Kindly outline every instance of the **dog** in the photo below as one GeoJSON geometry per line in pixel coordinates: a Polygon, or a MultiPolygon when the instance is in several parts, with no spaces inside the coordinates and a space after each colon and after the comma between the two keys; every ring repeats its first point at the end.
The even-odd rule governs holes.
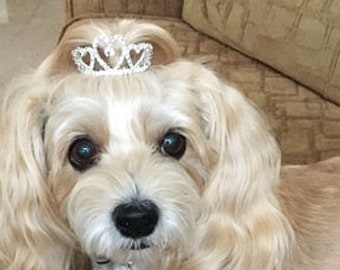
{"type": "Polygon", "coordinates": [[[109,24],[89,22],[77,23],[67,31],[52,54],[45,60],[34,74],[22,78],[11,84],[3,99],[1,108],[0,209],[0,270],[68,270],[83,269],[112,270],[281,270],[286,269],[331,270],[340,268],[340,181],[322,182],[322,178],[309,187],[307,181],[280,181],[281,157],[279,147],[263,114],[236,89],[221,80],[210,70],[201,63],[180,58],[176,42],[165,30],[151,23],[128,20],[116,20],[109,24]]]}

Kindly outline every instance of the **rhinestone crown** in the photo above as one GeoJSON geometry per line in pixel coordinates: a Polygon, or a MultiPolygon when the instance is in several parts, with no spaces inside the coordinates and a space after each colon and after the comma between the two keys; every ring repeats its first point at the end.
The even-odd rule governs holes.
{"type": "Polygon", "coordinates": [[[149,43],[128,44],[123,36],[117,34],[110,36],[103,34],[95,38],[91,46],[83,47],[78,47],[71,51],[72,57],[74,62],[77,67],[78,71],[86,75],[96,76],[107,75],[122,75],[147,71],[151,65],[153,50],[153,46],[149,43]]]}

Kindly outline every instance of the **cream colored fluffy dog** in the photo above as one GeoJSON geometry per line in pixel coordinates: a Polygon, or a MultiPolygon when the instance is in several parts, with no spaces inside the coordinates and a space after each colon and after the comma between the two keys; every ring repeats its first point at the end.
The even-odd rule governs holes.
{"type": "Polygon", "coordinates": [[[305,190],[305,183],[288,181],[279,184],[280,152],[267,124],[261,115],[238,91],[222,82],[201,64],[177,59],[177,45],[167,32],[154,25],[121,19],[111,25],[79,24],[67,32],[52,55],[44,62],[36,73],[12,85],[5,96],[1,111],[0,208],[0,269],[27,270],[101,269],[110,270],[222,270],[340,269],[340,247],[339,184],[331,183],[326,189],[325,182],[305,190]]]}

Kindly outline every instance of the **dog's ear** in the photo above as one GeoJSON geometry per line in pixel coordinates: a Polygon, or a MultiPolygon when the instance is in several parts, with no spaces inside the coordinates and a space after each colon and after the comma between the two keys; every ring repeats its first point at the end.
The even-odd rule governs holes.
{"type": "Polygon", "coordinates": [[[240,92],[221,81],[210,71],[199,65],[194,64],[185,68],[182,73],[190,74],[187,79],[199,99],[201,119],[209,148],[213,154],[211,160],[210,177],[203,192],[203,200],[208,209],[206,219],[202,224],[204,233],[201,231],[200,235],[204,244],[196,244],[201,248],[199,261],[206,256],[207,260],[221,261],[221,267],[227,261],[237,269],[281,269],[288,253],[289,243],[292,238],[292,231],[288,222],[281,213],[279,203],[275,195],[275,188],[279,178],[280,160],[280,152],[277,144],[264,117],[240,92]],[[202,255],[203,245],[208,245],[207,254],[202,255]],[[212,258],[214,253],[208,250],[218,250],[218,258],[212,258]]]}
{"type": "Polygon", "coordinates": [[[228,209],[228,212],[238,214],[249,207],[253,207],[256,202],[262,203],[265,200],[271,200],[274,198],[269,198],[273,193],[275,185],[279,179],[280,159],[280,151],[263,114],[248,100],[239,91],[217,79],[216,76],[208,71],[205,71],[200,77],[198,84],[202,90],[200,94],[202,105],[202,118],[204,122],[205,132],[211,147],[217,155],[217,160],[210,181],[205,190],[205,195],[209,197],[209,201],[214,207],[218,206],[224,209],[228,209]]]}
{"type": "MultiPolygon", "coordinates": [[[[44,95],[44,87],[38,87],[35,82],[30,83],[28,78],[25,83],[12,87],[9,96],[5,96],[1,107],[0,130],[1,146],[0,151],[1,155],[0,162],[0,206],[1,210],[0,225],[0,269],[48,269],[54,260],[51,256],[51,262],[47,262],[42,259],[44,254],[48,256],[48,252],[52,251],[47,249],[53,241],[71,244],[71,238],[58,216],[58,209],[54,201],[47,182],[47,170],[45,158],[43,138],[44,124],[46,117],[43,106],[46,102],[44,95]]],[[[63,262],[62,253],[58,253],[59,259],[63,262]]]]}
{"type": "Polygon", "coordinates": [[[86,20],[72,24],[67,28],[54,51],[42,64],[38,70],[38,73],[46,75],[54,75],[62,73],[69,73],[76,70],[76,67],[72,59],[71,53],[73,49],[80,47],[91,46],[95,38],[101,34],[105,34],[109,36],[117,34],[122,35],[130,45],[144,42],[151,43],[153,47],[152,66],[155,66],[172,62],[178,57],[178,48],[176,43],[167,31],[153,24],[142,22],[137,22],[134,20],[126,20],[117,20],[110,23],[94,22],[90,20],[86,20]]]}

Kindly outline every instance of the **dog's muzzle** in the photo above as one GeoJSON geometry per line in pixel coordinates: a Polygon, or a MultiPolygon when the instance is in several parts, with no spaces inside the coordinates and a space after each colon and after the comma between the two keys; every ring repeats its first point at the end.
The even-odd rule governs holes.
{"type": "MultiPolygon", "coordinates": [[[[157,206],[152,202],[148,200],[138,201],[137,200],[128,203],[124,203],[117,206],[114,210],[112,214],[112,219],[117,229],[121,235],[128,238],[137,239],[151,235],[154,231],[158,222],[159,218],[159,210],[157,206]]],[[[147,248],[142,246],[139,248],[147,248]]]]}

